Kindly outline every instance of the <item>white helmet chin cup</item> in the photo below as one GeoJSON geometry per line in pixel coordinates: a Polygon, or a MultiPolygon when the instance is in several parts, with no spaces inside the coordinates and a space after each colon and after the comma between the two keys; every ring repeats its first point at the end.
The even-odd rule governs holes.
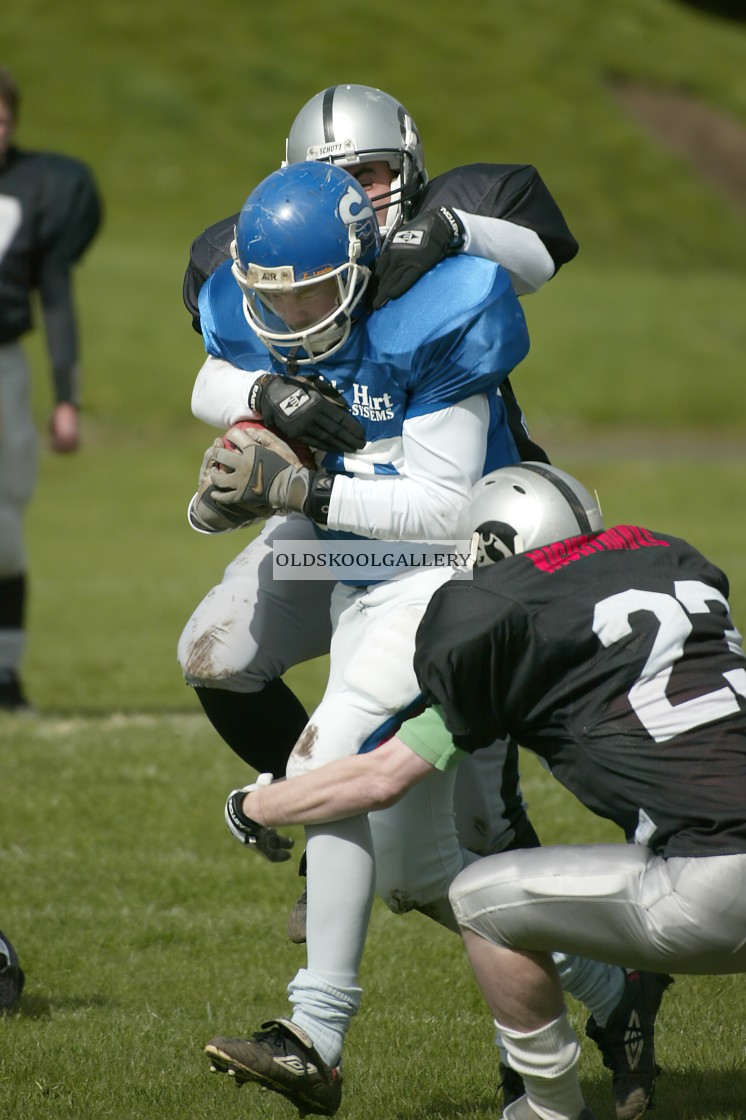
{"type": "Polygon", "coordinates": [[[458,540],[472,539],[472,552],[477,567],[563,539],[595,533],[603,529],[602,515],[597,499],[571,475],[553,466],[536,462],[524,462],[491,472],[477,482],[462,513],[457,531],[458,540]]]}

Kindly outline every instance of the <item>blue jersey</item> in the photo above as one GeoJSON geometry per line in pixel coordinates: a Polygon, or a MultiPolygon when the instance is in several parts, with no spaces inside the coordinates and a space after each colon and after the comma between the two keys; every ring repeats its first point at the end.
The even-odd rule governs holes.
{"type": "MultiPolygon", "coordinates": [[[[440,262],[403,295],[357,323],[342,350],[301,371],[322,377],[338,389],[365,430],[366,448],[353,454],[329,453],[322,458],[325,470],[363,476],[395,473],[404,420],[437,411],[478,394],[489,396],[491,419],[485,473],[519,459],[498,387],[528,351],[528,335],[524,316],[505,269],[482,258],[458,255],[440,262]]],[[[241,293],[226,262],[212,275],[200,291],[200,313],[207,352],[242,369],[287,373],[287,367],[275,359],[249,327],[243,315],[241,293]]]]}

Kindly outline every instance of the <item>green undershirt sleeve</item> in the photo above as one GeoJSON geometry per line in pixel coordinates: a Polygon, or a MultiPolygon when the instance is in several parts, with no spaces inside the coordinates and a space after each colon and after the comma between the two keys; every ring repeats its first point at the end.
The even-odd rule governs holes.
{"type": "Polygon", "coordinates": [[[433,706],[426,709],[421,715],[404,723],[397,733],[397,737],[407,745],[411,750],[438,770],[444,771],[453,768],[467,755],[456,746],[444,723],[441,706],[433,706]]]}

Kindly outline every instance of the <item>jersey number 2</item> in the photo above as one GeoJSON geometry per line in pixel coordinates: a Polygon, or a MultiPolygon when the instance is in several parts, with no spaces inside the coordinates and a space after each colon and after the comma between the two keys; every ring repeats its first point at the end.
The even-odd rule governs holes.
{"type": "Polygon", "coordinates": [[[727,601],[717,590],[699,581],[674,581],[674,595],[633,589],[609,597],[596,604],[592,629],[606,648],[632,634],[630,615],[640,611],[652,613],[660,624],[650,653],[640,676],[628,693],[631,706],[647,731],[656,742],[664,742],[683,732],[738,712],[739,704],[736,693],[746,698],[746,669],[740,668],[722,673],[726,686],[674,705],[668,699],[666,693],[673,666],[683,655],[685,642],[692,630],[690,615],[710,612],[710,603],[716,601],[723,606],[729,628],[724,630],[724,638],[731,652],[743,657],[740,635],[730,621],[727,601]]]}

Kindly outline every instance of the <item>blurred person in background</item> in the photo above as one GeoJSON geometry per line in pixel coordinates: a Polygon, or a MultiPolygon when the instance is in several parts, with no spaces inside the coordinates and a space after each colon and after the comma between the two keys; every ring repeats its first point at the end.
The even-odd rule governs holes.
{"type": "Polygon", "coordinates": [[[50,450],[59,453],[76,452],[80,443],[79,411],[80,395],[77,328],[72,286],[72,270],[95,236],[101,223],[102,205],[91,171],[84,163],[65,155],[20,149],[12,142],[19,117],[20,89],[9,71],[0,65],[0,712],[30,711],[19,673],[25,642],[25,611],[27,587],[27,564],[22,525],[24,512],[33,492],[37,470],[37,438],[32,414],[30,369],[19,340],[33,328],[32,294],[39,293],[52,375],[54,405],[48,428],[50,450]]]}
{"type": "Polygon", "coordinates": [[[14,1011],[21,997],[25,978],[14,949],[8,938],[0,930],[0,1016],[14,1011]]]}

